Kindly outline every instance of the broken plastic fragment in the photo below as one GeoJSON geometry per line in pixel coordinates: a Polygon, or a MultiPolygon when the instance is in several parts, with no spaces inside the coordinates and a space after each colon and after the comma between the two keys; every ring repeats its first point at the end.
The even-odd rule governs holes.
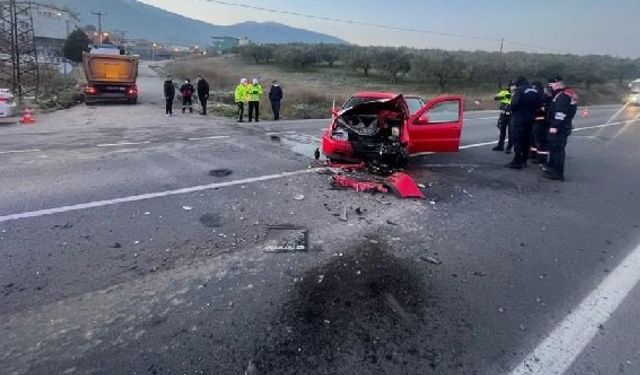
{"type": "Polygon", "coordinates": [[[385,179],[386,184],[401,198],[412,198],[425,199],[425,197],[416,184],[412,177],[405,173],[400,172],[396,172],[390,176],[385,179]]]}
{"type": "Polygon", "coordinates": [[[189,206],[183,206],[182,208],[184,209],[182,210],[189,211],[193,210],[193,208],[189,206]]]}
{"type": "Polygon", "coordinates": [[[383,186],[382,184],[371,181],[364,181],[342,175],[337,175],[332,177],[334,186],[338,188],[349,188],[355,190],[359,192],[376,192],[387,193],[388,189],[383,186]]]}

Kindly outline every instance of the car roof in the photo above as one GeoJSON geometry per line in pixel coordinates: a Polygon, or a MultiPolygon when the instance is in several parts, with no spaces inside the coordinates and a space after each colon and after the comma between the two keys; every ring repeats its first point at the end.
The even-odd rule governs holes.
{"type": "Polygon", "coordinates": [[[351,97],[360,98],[385,99],[392,99],[398,96],[399,94],[387,92],[373,91],[360,91],[362,92],[357,92],[351,97]]]}

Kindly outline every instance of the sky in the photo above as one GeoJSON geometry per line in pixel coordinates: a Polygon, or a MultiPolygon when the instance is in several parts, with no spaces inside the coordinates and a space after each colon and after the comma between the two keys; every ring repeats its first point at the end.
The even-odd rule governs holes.
{"type": "Polygon", "coordinates": [[[226,0],[231,2],[328,17],[407,28],[486,38],[495,40],[481,40],[463,37],[451,37],[426,33],[389,30],[373,27],[318,20],[222,5],[206,0],[141,0],[142,2],[193,18],[220,25],[226,25],[248,21],[276,22],[333,35],[355,44],[474,50],[500,50],[500,39],[506,38],[505,51],[520,50],[535,52],[556,52],[582,54],[605,54],[624,57],[640,58],[640,0],[513,0],[509,1],[487,0],[259,0],[226,0]]]}

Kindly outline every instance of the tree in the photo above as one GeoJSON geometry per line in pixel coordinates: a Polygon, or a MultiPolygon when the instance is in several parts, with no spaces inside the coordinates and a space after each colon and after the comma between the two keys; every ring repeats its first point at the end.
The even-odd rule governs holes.
{"type": "Polygon", "coordinates": [[[406,52],[394,49],[386,49],[377,54],[376,61],[374,65],[376,69],[391,77],[394,82],[397,83],[400,75],[408,73],[411,69],[410,55],[406,52]]]}
{"type": "Polygon", "coordinates": [[[294,44],[282,46],[276,51],[276,58],[277,63],[290,68],[295,68],[304,70],[314,64],[319,62],[318,54],[316,52],[313,46],[309,46],[294,44]]]}
{"type": "Polygon", "coordinates": [[[318,51],[318,57],[320,61],[325,62],[330,66],[333,66],[340,57],[338,47],[335,45],[321,44],[317,47],[318,51]]]}
{"type": "Polygon", "coordinates": [[[82,62],[82,52],[88,52],[89,50],[90,41],[86,34],[80,29],[77,29],[70,33],[70,34],[65,42],[63,50],[64,50],[64,56],[68,59],[75,62],[82,62]]]}
{"type": "Polygon", "coordinates": [[[430,80],[431,77],[436,78],[441,94],[447,92],[447,87],[452,80],[463,78],[465,75],[466,66],[454,54],[443,51],[439,51],[435,54],[426,56],[414,63],[417,76],[425,80],[430,80]]]}
{"type": "Polygon", "coordinates": [[[372,67],[375,60],[374,55],[370,49],[365,47],[355,47],[347,53],[344,58],[348,66],[355,70],[362,70],[365,77],[369,77],[369,73],[372,67]]]}

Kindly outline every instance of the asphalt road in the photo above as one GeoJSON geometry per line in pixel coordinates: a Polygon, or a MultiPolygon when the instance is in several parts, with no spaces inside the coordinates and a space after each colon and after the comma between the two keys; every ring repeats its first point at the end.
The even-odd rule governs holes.
{"type": "Polygon", "coordinates": [[[311,158],[325,121],[268,122],[239,126],[229,121],[187,114],[165,119],[158,78],[144,65],[141,72],[142,105],[82,107],[40,116],[36,125],[0,127],[0,367],[3,374],[258,374],[548,374],[640,374],[640,288],[638,284],[640,230],[639,108],[592,107],[589,117],[575,119],[576,131],[569,141],[566,183],[545,181],[536,166],[517,172],[503,167],[510,157],[489,150],[496,135],[496,111],[467,113],[461,153],[437,154],[413,157],[407,171],[426,186],[427,201],[413,201],[332,189],[328,177],[311,158]],[[309,251],[290,253],[264,252],[273,236],[299,236],[302,230],[277,231],[272,225],[289,225],[307,231],[309,251]],[[338,219],[346,207],[349,222],[338,219]]]}

